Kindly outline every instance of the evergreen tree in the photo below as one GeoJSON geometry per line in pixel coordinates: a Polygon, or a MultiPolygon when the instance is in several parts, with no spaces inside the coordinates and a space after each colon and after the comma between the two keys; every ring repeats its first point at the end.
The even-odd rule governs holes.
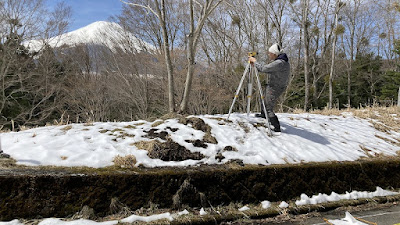
{"type": "MultiPolygon", "coordinates": [[[[390,100],[390,101],[398,98],[398,92],[400,85],[400,72],[398,72],[400,68],[400,65],[397,65],[397,70],[387,71],[383,74],[383,79],[384,85],[382,86],[380,100],[390,100]]],[[[395,52],[399,57],[400,55],[400,40],[396,40],[394,43],[394,48],[393,52],[395,52]]]]}
{"type": "Polygon", "coordinates": [[[365,54],[358,54],[354,63],[352,73],[354,78],[352,84],[352,101],[356,105],[371,105],[379,98],[381,86],[383,82],[381,68],[382,63],[380,57],[376,56],[372,53],[367,53],[365,54]]]}

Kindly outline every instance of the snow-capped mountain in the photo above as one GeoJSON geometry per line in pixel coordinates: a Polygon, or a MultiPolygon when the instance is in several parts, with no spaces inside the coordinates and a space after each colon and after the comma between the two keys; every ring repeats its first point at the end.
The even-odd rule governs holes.
{"type": "Polygon", "coordinates": [[[71,47],[82,44],[105,46],[113,51],[117,48],[120,48],[125,51],[149,51],[154,50],[154,46],[135,37],[131,32],[127,31],[117,23],[102,21],[98,21],[81,28],[49,39],[28,41],[24,43],[25,46],[30,48],[31,51],[40,51],[46,43],[53,48],[64,46],[69,46],[71,47]]]}

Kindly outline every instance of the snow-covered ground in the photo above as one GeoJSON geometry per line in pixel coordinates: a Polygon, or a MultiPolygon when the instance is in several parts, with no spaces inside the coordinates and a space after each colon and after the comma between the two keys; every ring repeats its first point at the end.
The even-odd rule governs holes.
{"type": "MultiPolygon", "coordinates": [[[[98,123],[40,127],[19,132],[0,133],[0,148],[22,165],[37,166],[46,165],[71,167],[76,166],[85,166],[99,168],[113,165],[113,159],[117,156],[135,155],[136,159],[136,166],[140,164],[147,167],[180,166],[195,166],[201,164],[221,164],[233,160],[241,160],[246,164],[259,164],[263,165],[280,164],[292,164],[304,162],[353,161],[362,157],[387,156],[396,156],[400,147],[389,142],[398,142],[400,134],[394,131],[387,133],[376,130],[368,120],[357,118],[349,113],[344,113],[340,116],[328,116],[304,113],[305,114],[279,114],[283,133],[268,137],[266,126],[260,126],[265,120],[242,114],[232,114],[228,121],[226,115],[209,115],[197,116],[211,127],[211,135],[217,140],[216,144],[206,143],[205,147],[195,147],[194,141],[203,139],[205,132],[196,129],[190,124],[186,125],[179,123],[178,119],[159,120],[152,122],[143,121],[98,123]],[[147,132],[152,129],[157,129],[156,133],[167,132],[170,139],[192,152],[199,152],[206,157],[200,160],[166,161],[150,158],[146,150],[137,148],[134,144],[143,141],[151,141],[147,132]],[[235,151],[223,151],[228,145],[235,151]],[[220,161],[216,156],[222,154],[224,158],[220,161]]],[[[310,197],[302,194],[294,204],[299,205],[314,204],[345,199],[370,198],[376,196],[384,196],[398,194],[377,188],[377,192],[355,192],[340,194],[321,194],[310,197]]],[[[125,218],[120,222],[149,221],[161,219],[173,220],[178,217],[189,213],[188,210],[176,213],[167,213],[145,217],[136,215],[125,218]]],[[[87,220],[63,221],[62,219],[50,218],[41,221],[39,225],[68,225],[81,224],[85,225],[104,224],[117,224],[119,220],[102,222],[103,223],[87,220]]],[[[333,224],[363,224],[354,220],[349,213],[344,219],[329,221],[333,224]]],[[[23,223],[18,220],[14,220],[10,222],[0,222],[7,225],[19,225],[23,223]]],[[[267,200],[260,203],[261,207],[266,208],[271,207],[271,203],[267,200]]],[[[251,208],[245,206],[237,210],[243,212],[251,208]]],[[[289,205],[285,202],[280,202],[279,206],[283,208],[289,205]]],[[[199,215],[207,215],[207,211],[203,208],[199,215]]],[[[162,143],[166,140],[156,139],[162,143]]]]}
{"type": "MultiPolygon", "coordinates": [[[[202,164],[216,164],[225,163],[231,160],[241,160],[246,164],[257,164],[264,165],[309,162],[352,161],[365,157],[385,156],[396,156],[396,152],[400,151],[400,147],[389,142],[398,142],[400,134],[393,131],[389,134],[376,130],[370,122],[364,119],[356,118],[349,113],[338,116],[328,116],[304,113],[305,114],[277,114],[280,119],[283,132],[272,137],[267,136],[267,128],[256,124],[264,124],[265,120],[244,114],[232,114],[227,122],[227,115],[209,115],[197,116],[210,126],[212,136],[216,138],[217,144],[206,143],[206,147],[194,147],[194,140],[202,140],[205,134],[203,131],[194,129],[190,124],[186,125],[179,123],[178,119],[158,120],[154,122],[138,121],[115,123],[117,122],[85,124],[73,124],[61,126],[48,126],[18,132],[0,133],[2,145],[2,150],[16,160],[18,164],[34,166],[44,165],[61,166],[85,166],[99,168],[113,165],[113,157],[119,156],[134,155],[137,161],[136,165],[142,164],[147,167],[178,166],[192,166],[202,164]],[[150,158],[145,149],[140,149],[133,144],[142,141],[152,141],[146,136],[149,129],[157,129],[156,133],[167,132],[170,139],[192,152],[199,152],[206,157],[200,160],[166,161],[150,158]],[[227,146],[231,146],[235,151],[223,151],[227,146]],[[221,155],[225,158],[221,161],[214,156],[221,155]]],[[[157,138],[161,142],[165,141],[157,138]]]]}

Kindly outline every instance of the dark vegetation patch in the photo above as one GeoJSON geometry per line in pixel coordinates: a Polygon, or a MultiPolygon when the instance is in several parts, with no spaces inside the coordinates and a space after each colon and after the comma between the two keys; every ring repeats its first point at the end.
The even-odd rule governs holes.
{"type": "Polygon", "coordinates": [[[400,159],[395,160],[363,161],[339,163],[319,163],[292,165],[268,166],[250,166],[236,167],[230,164],[222,165],[176,168],[140,169],[135,167],[131,170],[114,168],[91,170],[86,172],[82,169],[71,172],[66,172],[61,169],[42,169],[26,168],[6,169],[0,171],[0,220],[5,221],[17,218],[62,217],[67,217],[81,211],[83,205],[93,209],[96,216],[105,216],[111,214],[110,205],[117,198],[120,204],[134,210],[138,209],[150,203],[156,204],[161,208],[182,207],[186,205],[193,207],[210,207],[235,203],[248,204],[252,203],[257,204],[266,199],[272,202],[297,200],[302,192],[309,196],[320,193],[343,193],[354,190],[363,191],[375,191],[377,186],[387,189],[395,189],[400,188],[400,159]]]}
{"type": "Polygon", "coordinates": [[[192,117],[188,117],[190,118],[181,118],[179,119],[179,123],[186,125],[190,124],[194,129],[202,131],[205,133],[203,140],[207,143],[213,144],[217,144],[218,142],[215,137],[212,136],[211,131],[211,127],[207,124],[200,118],[192,117]]]}
{"type": "MultiPolygon", "coordinates": [[[[221,150],[215,155],[215,159],[219,161],[217,162],[221,162],[221,161],[226,158],[223,156],[223,152],[229,151],[233,151],[237,152],[238,150],[235,148],[231,146],[226,146],[225,148],[221,150]]],[[[239,165],[244,166],[243,162],[244,161],[240,160],[233,161],[232,160],[227,163],[237,163],[239,165]]]]}
{"type": "Polygon", "coordinates": [[[181,123],[185,125],[191,124],[194,129],[202,131],[206,133],[209,132],[211,132],[211,127],[207,124],[201,119],[196,117],[191,117],[187,118],[181,118],[179,119],[179,123],[181,123]]]}
{"type": "Polygon", "coordinates": [[[198,140],[184,140],[188,143],[192,143],[194,147],[206,148],[209,146],[202,140],[196,139],[198,140]]]}
{"type": "Polygon", "coordinates": [[[215,137],[212,136],[211,133],[206,133],[203,138],[203,140],[207,143],[214,144],[218,144],[218,142],[215,137]]]}
{"type": "Polygon", "coordinates": [[[168,141],[162,143],[157,141],[154,142],[154,143],[148,151],[148,156],[151,158],[156,159],[160,159],[164,161],[182,161],[190,159],[197,160],[204,158],[204,157],[205,156],[198,152],[192,152],[184,147],[175,142],[170,139],[166,140],[168,141]]]}
{"type": "Polygon", "coordinates": [[[260,123],[256,122],[258,123],[253,123],[253,125],[255,128],[262,127],[267,127],[266,123],[260,123]]]}
{"type": "Polygon", "coordinates": [[[239,151],[235,148],[231,146],[227,146],[222,150],[225,151],[232,151],[236,152],[239,151]]]}
{"type": "Polygon", "coordinates": [[[165,131],[157,132],[159,130],[154,128],[147,131],[143,131],[148,134],[147,135],[143,137],[152,139],[159,138],[163,140],[167,140],[168,132],[165,131]]]}
{"type": "Polygon", "coordinates": [[[168,129],[173,132],[175,132],[180,129],[176,128],[166,127],[166,129],[168,129]]]}
{"type": "Polygon", "coordinates": [[[225,160],[225,158],[222,153],[223,152],[219,152],[215,155],[215,159],[219,161],[217,162],[221,162],[224,158],[225,160]]]}

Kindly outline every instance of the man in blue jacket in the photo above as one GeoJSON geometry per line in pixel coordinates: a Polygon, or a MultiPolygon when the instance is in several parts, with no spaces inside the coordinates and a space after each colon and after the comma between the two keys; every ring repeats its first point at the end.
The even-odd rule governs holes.
{"type": "MultiPolygon", "coordinates": [[[[290,75],[290,66],[288,58],[286,54],[282,52],[281,47],[277,44],[273,44],[269,49],[268,56],[273,61],[267,64],[263,64],[257,63],[257,60],[253,57],[249,56],[249,62],[255,65],[258,71],[262,72],[267,73],[268,77],[267,84],[265,90],[265,104],[267,112],[267,115],[271,124],[274,128],[274,132],[281,132],[280,125],[279,121],[273,110],[280,95],[284,92],[287,87],[288,82],[290,75]]],[[[257,114],[256,116],[266,118],[265,112],[262,109],[261,114],[257,114]]]]}

